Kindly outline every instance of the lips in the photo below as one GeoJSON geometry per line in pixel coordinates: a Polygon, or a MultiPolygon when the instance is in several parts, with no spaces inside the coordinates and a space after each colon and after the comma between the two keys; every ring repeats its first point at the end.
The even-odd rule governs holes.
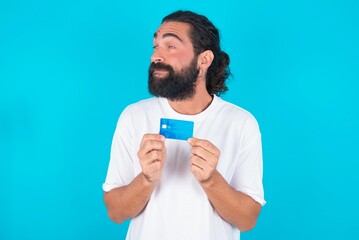
{"type": "Polygon", "coordinates": [[[163,64],[153,64],[152,66],[151,64],[150,71],[151,75],[155,77],[159,77],[160,78],[165,77],[169,75],[171,70],[172,70],[171,67],[163,64]]]}
{"type": "Polygon", "coordinates": [[[152,71],[152,75],[156,77],[163,77],[168,75],[169,74],[168,70],[160,69],[156,70],[158,69],[156,69],[152,71]]]}

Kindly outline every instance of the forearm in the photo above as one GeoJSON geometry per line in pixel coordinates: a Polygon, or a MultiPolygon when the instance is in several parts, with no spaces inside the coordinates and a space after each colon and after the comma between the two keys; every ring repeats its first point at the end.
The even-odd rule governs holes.
{"type": "Polygon", "coordinates": [[[211,202],[215,209],[222,218],[228,222],[234,225],[242,231],[247,231],[253,228],[255,225],[261,209],[261,205],[245,194],[235,190],[230,186],[219,172],[215,171],[211,178],[201,184],[208,197],[209,201],[211,202]]]}
{"type": "Polygon", "coordinates": [[[148,182],[141,172],[129,185],[114,189],[104,194],[104,201],[107,208],[110,219],[115,222],[120,223],[130,218],[137,216],[145,207],[155,187],[153,183],[148,182]]]}

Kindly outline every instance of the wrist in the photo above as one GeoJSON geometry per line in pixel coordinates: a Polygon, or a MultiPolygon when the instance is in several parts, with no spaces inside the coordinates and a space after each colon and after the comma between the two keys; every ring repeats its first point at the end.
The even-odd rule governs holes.
{"type": "Polygon", "coordinates": [[[213,187],[213,186],[215,183],[216,176],[218,173],[216,169],[215,171],[208,179],[200,181],[200,185],[204,188],[207,189],[213,187]]]}
{"type": "Polygon", "coordinates": [[[149,179],[142,171],[140,175],[141,176],[141,180],[143,181],[141,181],[143,186],[147,187],[154,188],[157,186],[158,182],[159,181],[154,181],[149,179]]]}

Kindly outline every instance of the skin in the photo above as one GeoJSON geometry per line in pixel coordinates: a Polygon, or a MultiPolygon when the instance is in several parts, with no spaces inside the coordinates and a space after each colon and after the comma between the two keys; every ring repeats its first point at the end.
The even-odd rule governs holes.
{"type": "MultiPolygon", "coordinates": [[[[189,170],[199,182],[214,208],[223,219],[239,228],[241,232],[251,230],[255,225],[261,209],[261,205],[248,196],[236,190],[229,185],[223,177],[216,169],[220,155],[220,150],[213,144],[209,141],[202,139],[192,138],[187,141],[191,147],[191,166],[189,170]]],[[[158,134],[145,134],[140,145],[138,156],[142,169],[142,171],[129,185],[117,188],[104,194],[104,200],[108,210],[109,217],[115,222],[120,223],[141,213],[144,209],[153,191],[159,183],[166,160],[166,150],[164,138],[158,134]]],[[[151,62],[161,62],[171,65],[175,71],[180,71],[190,64],[195,55],[191,41],[188,34],[190,29],[189,25],[185,23],[173,22],[165,22],[159,28],[155,34],[153,43],[154,47],[154,51],[151,57],[151,62]]],[[[205,78],[207,71],[213,60],[214,55],[209,49],[198,55],[197,67],[200,71],[197,81],[196,92],[193,98],[185,101],[169,101],[169,103],[174,110],[182,114],[192,115],[197,114],[205,110],[210,104],[213,98],[206,90],[206,82],[205,78]]],[[[163,70],[154,71],[155,76],[159,78],[167,76],[168,72],[163,70]]]]}

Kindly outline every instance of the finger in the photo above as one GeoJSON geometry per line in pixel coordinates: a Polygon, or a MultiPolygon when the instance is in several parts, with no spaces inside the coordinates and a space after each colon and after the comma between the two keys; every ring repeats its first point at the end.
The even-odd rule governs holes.
{"type": "Polygon", "coordinates": [[[147,154],[152,151],[159,151],[164,150],[164,142],[161,142],[153,140],[149,140],[145,142],[144,142],[140,148],[138,152],[138,157],[141,158],[145,156],[147,154]]]}
{"type": "Polygon", "coordinates": [[[190,159],[191,165],[195,165],[197,167],[202,170],[205,170],[206,169],[208,164],[207,164],[205,160],[200,157],[196,156],[197,155],[192,155],[190,159]]]}
{"type": "Polygon", "coordinates": [[[164,136],[163,136],[159,134],[144,134],[144,135],[141,142],[140,147],[140,149],[142,145],[146,142],[150,140],[155,141],[164,142],[165,140],[164,136]]]}
{"type": "Polygon", "coordinates": [[[220,152],[218,148],[210,142],[211,141],[195,138],[191,138],[187,140],[192,147],[197,147],[195,146],[201,147],[211,153],[215,155],[215,156],[219,156],[220,152]]]}
{"type": "Polygon", "coordinates": [[[196,178],[202,175],[203,173],[203,169],[202,169],[198,166],[194,164],[192,164],[190,168],[190,170],[196,177],[196,178]]]}
{"type": "Polygon", "coordinates": [[[160,151],[153,150],[145,155],[141,158],[140,159],[140,163],[143,165],[149,165],[153,163],[154,162],[158,161],[162,162],[164,158],[164,154],[160,151]]]}
{"type": "Polygon", "coordinates": [[[151,151],[154,150],[160,150],[163,148],[164,144],[164,139],[165,139],[162,135],[158,134],[145,134],[142,139],[138,153],[138,157],[141,158],[146,154],[151,151]]]}
{"type": "Polygon", "coordinates": [[[195,164],[191,164],[190,170],[195,177],[196,179],[200,181],[204,179],[206,175],[204,170],[199,166],[195,164]]]}
{"type": "Polygon", "coordinates": [[[153,180],[152,178],[160,172],[163,165],[161,162],[157,161],[150,165],[145,167],[142,172],[144,176],[145,176],[147,180],[151,181],[153,180]]]}
{"type": "Polygon", "coordinates": [[[193,174],[198,181],[202,182],[208,180],[214,171],[214,167],[213,169],[207,162],[200,158],[194,155],[193,155],[191,159],[191,165],[190,169],[193,174]]]}
{"type": "Polygon", "coordinates": [[[192,151],[192,154],[194,160],[196,156],[198,159],[198,164],[204,165],[202,166],[207,166],[210,168],[215,168],[218,162],[218,157],[200,147],[194,147],[192,151]],[[201,160],[203,161],[200,161],[201,160]]]}
{"type": "Polygon", "coordinates": [[[209,173],[213,171],[216,168],[217,164],[217,159],[215,158],[208,159],[206,160],[196,155],[192,155],[190,159],[191,166],[192,165],[194,165],[201,169],[205,173],[209,173]]]}
{"type": "Polygon", "coordinates": [[[167,157],[167,150],[165,145],[164,144],[164,149],[160,152],[162,152],[162,163],[165,164],[167,157]]]}
{"type": "Polygon", "coordinates": [[[204,159],[204,160],[215,157],[214,154],[201,147],[197,146],[194,147],[193,148],[192,146],[191,153],[200,157],[204,159]]]}
{"type": "Polygon", "coordinates": [[[145,168],[145,169],[148,174],[153,174],[161,170],[162,166],[162,163],[159,161],[155,161],[157,162],[154,162],[145,168]]]}

